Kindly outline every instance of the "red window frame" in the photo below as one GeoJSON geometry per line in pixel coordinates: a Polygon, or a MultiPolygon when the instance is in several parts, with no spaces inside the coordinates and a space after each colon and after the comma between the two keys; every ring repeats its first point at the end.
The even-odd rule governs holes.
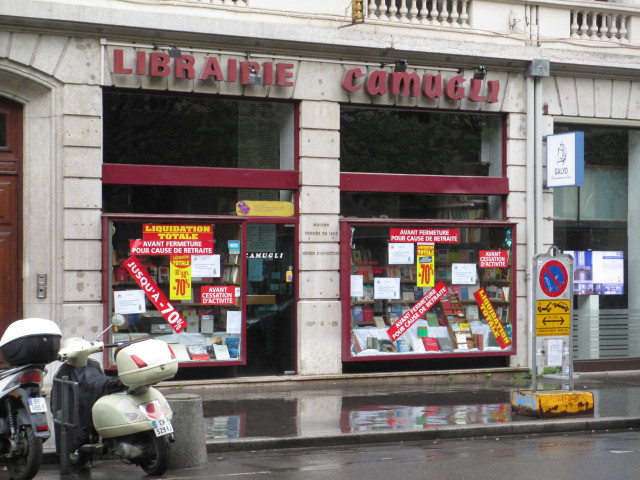
{"type": "MultiPolygon", "coordinates": [[[[198,220],[207,219],[224,221],[235,220],[244,223],[293,223],[297,231],[299,209],[298,204],[299,186],[299,106],[296,102],[294,106],[293,136],[294,140],[294,170],[253,169],[209,167],[199,167],[117,164],[113,163],[102,163],[102,184],[147,185],[187,187],[244,188],[279,190],[290,190],[294,192],[294,216],[285,218],[281,217],[229,217],[198,215],[192,216],[198,220]]],[[[103,235],[103,256],[102,285],[104,313],[103,323],[105,328],[109,325],[108,310],[108,300],[111,290],[109,275],[110,260],[108,256],[107,235],[103,235]]],[[[178,214],[156,215],[117,213],[103,213],[102,224],[104,233],[108,231],[107,227],[109,220],[119,220],[149,218],[163,218],[167,220],[183,220],[191,216],[178,214]]],[[[223,366],[242,365],[246,363],[246,319],[243,323],[242,344],[243,360],[221,363],[213,362],[189,362],[179,365],[184,367],[204,366],[223,366]]],[[[246,228],[243,229],[242,251],[246,253],[246,228]]],[[[242,312],[246,312],[244,293],[246,289],[243,284],[242,312]]],[[[298,234],[295,238],[296,263],[298,260],[298,234]]],[[[297,302],[299,295],[296,281],[295,297],[297,302]]],[[[294,350],[293,354],[295,363],[298,350],[294,350]]],[[[104,364],[108,364],[105,353],[104,364]]],[[[155,95],[160,92],[147,92],[155,95]]],[[[115,365],[106,368],[115,369],[115,365]]]]}
{"type": "Polygon", "coordinates": [[[504,351],[491,351],[409,354],[395,353],[391,355],[369,355],[361,357],[354,357],[351,353],[351,307],[350,284],[351,260],[350,250],[351,226],[375,226],[395,228],[426,228],[469,227],[512,227],[512,235],[511,266],[515,269],[517,265],[516,250],[517,252],[516,224],[512,222],[494,221],[427,220],[405,219],[364,219],[346,218],[341,220],[340,227],[341,240],[340,249],[340,269],[342,273],[340,280],[340,291],[342,320],[342,362],[348,362],[385,361],[464,357],[472,358],[477,357],[513,356],[517,354],[517,329],[516,325],[517,313],[516,277],[512,277],[511,289],[512,349],[504,351]]]}

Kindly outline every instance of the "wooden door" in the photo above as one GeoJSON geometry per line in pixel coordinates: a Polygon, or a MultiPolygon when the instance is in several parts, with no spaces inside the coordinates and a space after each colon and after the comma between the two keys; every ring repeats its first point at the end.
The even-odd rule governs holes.
{"type": "Polygon", "coordinates": [[[22,144],[22,109],[19,104],[0,98],[0,336],[10,323],[20,318],[22,314],[22,273],[21,268],[22,258],[21,185],[22,144]]]}

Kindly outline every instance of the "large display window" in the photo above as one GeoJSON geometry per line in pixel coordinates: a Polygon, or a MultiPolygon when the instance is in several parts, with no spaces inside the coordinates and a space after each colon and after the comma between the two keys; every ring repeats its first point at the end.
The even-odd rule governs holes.
{"type": "Polygon", "coordinates": [[[515,338],[515,271],[515,225],[507,222],[463,222],[344,219],[341,225],[341,283],[343,318],[343,361],[448,356],[511,355],[516,353],[515,338]]]}
{"type": "MultiPolygon", "coordinates": [[[[245,222],[241,220],[191,218],[163,218],[151,216],[142,218],[106,217],[104,226],[108,236],[105,252],[105,264],[109,265],[106,297],[108,319],[119,315],[126,321],[122,327],[113,327],[110,332],[110,343],[122,343],[152,336],[167,342],[180,362],[187,362],[194,366],[237,365],[246,364],[245,317],[245,280],[246,234],[245,222]]],[[[110,357],[109,366],[114,363],[110,357]]]]}

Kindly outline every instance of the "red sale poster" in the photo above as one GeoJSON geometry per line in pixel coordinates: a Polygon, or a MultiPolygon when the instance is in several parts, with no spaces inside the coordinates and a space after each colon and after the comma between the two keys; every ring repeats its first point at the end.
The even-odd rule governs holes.
{"type": "Polygon", "coordinates": [[[169,302],[156,283],[151,277],[148,272],[136,257],[131,257],[123,263],[125,268],[144,292],[165,319],[176,333],[180,333],[186,326],[186,322],[177,310],[169,302]]]}

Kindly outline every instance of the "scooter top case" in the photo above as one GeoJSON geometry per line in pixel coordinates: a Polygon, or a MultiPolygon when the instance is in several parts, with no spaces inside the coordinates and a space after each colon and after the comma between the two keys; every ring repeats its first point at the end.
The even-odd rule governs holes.
{"type": "Polygon", "coordinates": [[[123,384],[130,388],[135,388],[147,385],[151,385],[174,377],[178,369],[178,361],[167,343],[153,338],[144,338],[120,346],[115,353],[115,357],[118,375],[123,384]]]}
{"type": "Polygon", "coordinates": [[[118,392],[103,396],[97,400],[92,409],[92,416],[94,428],[103,439],[125,436],[147,431],[156,430],[158,424],[163,423],[162,419],[172,420],[172,411],[168,402],[165,398],[157,389],[151,387],[138,393],[126,392],[118,392]]]}
{"type": "Polygon", "coordinates": [[[6,329],[0,341],[0,348],[5,359],[12,365],[39,364],[47,364],[56,360],[60,346],[61,332],[57,324],[50,320],[39,318],[28,318],[13,322],[6,329]]]}

